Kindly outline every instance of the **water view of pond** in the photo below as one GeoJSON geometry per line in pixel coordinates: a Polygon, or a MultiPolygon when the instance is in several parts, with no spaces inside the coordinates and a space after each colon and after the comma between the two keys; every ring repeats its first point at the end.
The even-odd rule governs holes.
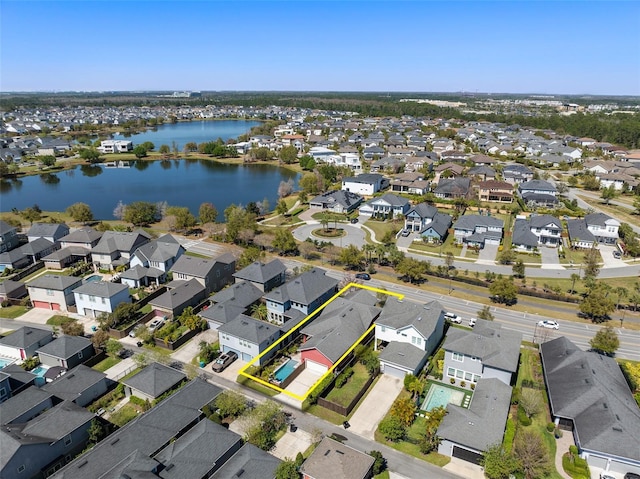
{"type": "Polygon", "coordinates": [[[247,133],[252,128],[261,124],[257,121],[231,120],[212,120],[210,121],[199,121],[183,122],[172,124],[164,124],[153,130],[148,130],[137,134],[129,135],[117,134],[119,135],[113,135],[113,139],[124,139],[131,140],[135,146],[150,140],[154,145],[156,150],[163,144],[171,147],[174,141],[181,152],[185,144],[189,142],[202,143],[216,140],[220,138],[225,141],[229,139],[234,139],[243,134],[247,133]]]}
{"type": "Polygon", "coordinates": [[[278,185],[292,178],[297,186],[298,174],[288,170],[269,165],[233,165],[198,159],[181,159],[156,161],[130,161],[130,167],[114,168],[104,165],[84,165],[54,174],[44,174],[0,181],[0,210],[9,211],[13,208],[22,209],[37,204],[45,211],[62,211],[75,202],[89,203],[96,219],[114,220],[113,211],[120,200],[126,204],[136,201],[166,202],[170,205],[187,207],[197,216],[200,203],[213,202],[221,216],[224,209],[231,204],[246,204],[252,201],[260,201],[267,197],[272,209],[276,205],[278,185]]]}

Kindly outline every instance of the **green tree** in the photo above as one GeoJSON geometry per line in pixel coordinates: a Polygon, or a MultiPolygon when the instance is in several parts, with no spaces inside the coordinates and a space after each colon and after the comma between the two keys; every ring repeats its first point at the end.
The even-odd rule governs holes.
{"type": "Polygon", "coordinates": [[[196,225],[197,221],[196,219],[187,207],[174,207],[167,208],[166,214],[173,217],[174,221],[172,226],[178,231],[183,231],[193,227],[196,225]]]}
{"type": "Polygon", "coordinates": [[[398,418],[404,427],[407,427],[411,425],[415,418],[416,408],[414,401],[410,398],[405,396],[406,397],[400,397],[394,401],[391,407],[390,412],[393,416],[398,418]]]}
{"type": "Polygon", "coordinates": [[[292,233],[286,229],[277,229],[275,233],[275,237],[273,243],[273,248],[278,251],[282,255],[287,255],[297,251],[297,245],[292,233]]]}
{"type": "Polygon", "coordinates": [[[507,479],[521,468],[517,459],[511,454],[506,452],[502,445],[503,444],[496,444],[489,447],[483,454],[482,465],[484,468],[484,473],[487,479],[507,479]]]}
{"type": "Polygon", "coordinates": [[[417,283],[423,281],[428,270],[428,263],[411,257],[404,257],[395,268],[396,272],[404,278],[412,283],[417,283]]]}
{"type": "Polygon", "coordinates": [[[264,450],[268,451],[274,446],[277,433],[286,426],[286,418],[280,405],[270,400],[266,400],[254,408],[249,414],[246,419],[245,436],[247,441],[264,450]]]}
{"type": "Polygon", "coordinates": [[[374,462],[372,470],[374,477],[386,470],[387,466],[386,460],[380,451],[373,450],[366,453],[374,458],[374,462]]]}
{"type": "Polygon", "coordinates": [[[212,203],[205,202],[200,205],[199,210],[199,219],[201,224],[204,225],[211,223],[215,223],[218,215],[218,211],[212,203]]]}
{"type": "Polygon", "coordinates": [[[378,430],[386,439],[390,441],[395,442],[401,439],[405,436],[406,431],[405,427],[399,418],[394,415],[390,414],[379,423],[378,430]]]}
{"type": "Polygon", "coordinates": [[[95,148],[85,148],[80,150],[79,155],[80,157],[89,163],[92,164],[100,162],[100,152],[95,148]]]}
{"type": "Polygon", "coordinates": [[[80,222],[84,224],[93,220],[93,214],[91,208],[85,203],[79,202],[71,205],[66,209],[67,214],[72,217],[75,221],[80,222]]]}
{"type": "Polygon", "coordinates": [[[255,231],[256,227],[256,217],[245,209],[238,205],[232,204],[224,210],[224,214],[226,225],[226,240],[229,242],[239,242],[241,238],[241,230],[248,230],[255,231]]]}
{"type": "Polygon", "coordinates": [[[340,254],[340,261],[346,268],[360,270],[364,261],[364,255],[358,247],[354,245],[350,245],[345,248],[343,248],[340,254]]]}
{"type": "Polygon", "coordinates": [[[178,318],[178,322],[183,326],[187,327],[190,330],[195,330],[201,328],[204,320],[199,316],[195,314],[192,307],[186,307],[178,318]]]}
{"type": "Polygon", "coordinates": [[[42,217],[42,211],[38,208],[32,207],[28,207],[21,211],[20,214],[23,218],[33,224],[33,222],[39,221],[42,217]]]}
{"type": "Polygon", "coordinates": [[[84,336],[84,326],[76,320],[68,322],[62,324],[61,329],[64,334],[70,336],[84,336]]]}
{"type": "Polygon", "coordinates": [[[224,418],[228,417],[235,418],[243,414],[247,408],[247,402],[245,397],[241,394],[232,390],[225,390],[219,395],[218,395],[215,401],[215,405],[219,410],[219,414],[224,418]]]}
{"type": "Polygon", "coordinates": [[[168,155],[170,152],[170,148],[168,145],[165,144],[161,145],[158,152],[164,155],[168,155]]]}
{"type": "Polygon", "coordinates": [[[510,249],[504,249],[498,256],[498,261],[500,264],[507,265],[511,264],[515,261],[516,257],[516,255],[514,251],[510,249]]]}
{"type": "Polygon", "coordinates": [[[493,300],[499,303],[508,304],[514,304],[517,300],[518,289],[511,278],[499,278],[489,285],[489,290],[493,300]]]}
{"type": "MultiPolygon", "coordinates": [[[[123,348],[123,345],[118,341],[114,339],[109,339],[106,344],[106,348],[105,348],[108,355],[113,356],[117,355],[123,348]]],[[[97,331],[96,334],[98,333],[97,331]]]]}
{"type": "Polygon", "coordinates": [[[584,189],[588,190],[597,191],[600,187],[600,181],[596,178],[594,174],[585,174],[582,179],[582,185],[584,189]]]}
{"type": "Polygon", "coordinates": [[[518,404],[524,411],[527,417],[530,418],[537,414],[541,411],[542,407],[542,401],[541,396],[539,391],[531,388],[522,388],[522,390],[519,397],[518,404]]]}
{"type": "Polygon", "coordinates": [[[92,444],[97,444],[105,435],[105,431],[98,418],[94,418],[91,422],[89,427],[87,431],[88,437],[88,441],[92,444]]]}
{"type": "Polygon", "coordinates": [[[619,347],[620,342],[617,334],[611,325],[607,325],[599,330],[589,343],[592,349],[597,352],[604,355],[613,356],[619,347]]]}
{"type": "Polygon", "coordinates": [[[423,390],[425,386],[425,382],[415,376],[411,374],[406,374],[404,380],[404,386],[406,390],[412,394],[411,399],[418,397],[423,390]]]}
{"type": "Polygon", "coordinates": [[[44,155],[39,158],[40,162],[45,166],[47,167],[51,167],[55,165],[57,160],[55,156],[53,155],[44,155]]]}
{"type": "Polygon", "coordinates": [[[277,204],[275,210],[277,214],[282,215],[286,214],[288,212],[288,208],[287,204],[285,200],[280,200],[277,204]]]}
{"type": "Polygon", "coordinates": [[[268,311],[267,307],[265,303],[260,303],[258,304],[254,304],[251,308],[251,316],[257,319],[262,320],[266,320],[268,317],[268,311]]]}
{"type": "Polygon", "coordinates": [[[615,198],[619,195],[619,192],[615,189],[614,184],[610,186],[602,189],[601,193],[601,197],[605,202],[608,206],[609,205],[611,200],[615,198]]]}
{"type": "Polygon", "coordinates": [[[576,273],[572,273],[570,277],[570,278],[572,282],[571,291],[569,292],[574,293],[576,292],[575,288],[575,284],[579,279],[580,281],[580,275],[576,273]]]}
{"type": "Polygon", "coordinates": [[[478,318],[490,321],[494,321],[494,316],[489,306],[485,305],[483,308],[476,313],[478,318]]]}
{"type": "Polygon", "coordinates": [[[615,307],[615,302],[610,296],[608,288],[603,284],[599,284],[588,291],[587,295],[580,304],[579,307],[580,311],[594,322],[601,322],[607,319],[608,315],[614,311],[615,307]]]}
{"type": "Polygon", "coordinates": [[[305,173],[299,181],[299,185],[300,189],[310,196],[314,196],[318,194],[323,188],[323,186],[319,180],[318,176],[314,173],[305,173]]]}
{"type": "Polygon", "coordinates": [[[512,269],[513,275],[518,278],[524,278],[525,276],[525,266],[523,261],[519,259],[513,264],[512,269]]]}
{"type": "MultiPolygon", "coordinates": [[[[110,337],[107,332],[102,330],[98,330],[91,336],[91,341],[95,349],[101,349],[101,350],[105,349],[108,344],[110,337]]],[[[119,344],[121,343],[115,341],[119,344]]]]}
{"type": "Polygon", "coordinates": [[[295,146],[285,146],[280,150],[279,159],[286,164],[292,164],[297,162],[297,157],[298,151],[295,146]]]}
{"type": "Polygon", "coordinates": [[[187,142],[184,147],[184,150],[187,152],[196,152],[198,149],[198,145],[194,142],[187,142]]]}
{"type": "Polygon", "coordinates": [[[137,145],[132,151],[136,158],[140,159],[146,157],[148,153],[148,151],[145,147],[141,145],[137,145]]]}
{"type": "Polygon", "coordinates": [[[298,471],[298,467],[295,461],[290,459],[286,459],[279,463],[275,471],[275,479],[300,479],[301,475],[298,471]]]}
{"type": "Polygon", "coordinates": [[[638,215],[640,215],[640,196],[635,196],[633,202],[633,206],[635,209],[633,213],[633,214],[638,215]]]}
{"type": "Polygon", "coordinates": [[[122,219],[126,222],[131,223],[135,226],[143,226],[148,225],[154,222],[158,219],[158,214],[157,205],[153,203],[142,201],[137,201],[125,206],[122,219]]]}
{"type": "Polygon", "coordinates": [[[600,253],[598,249],[593,247],[584,254],[584,275],[585,279],[590,278],[594,279],[598,276],[600,269],[599,262],[601,258],[600,253]]]}
{"type": "Polygon", "coordinates": [[[543,442],[542,437],[535,431],[525,429],[517,435],[514,446],[514,455],[518,460],[521,466],[525,479],[536,479],[546,476],[552,469],[552,465],[547,448],[543,442]]]}

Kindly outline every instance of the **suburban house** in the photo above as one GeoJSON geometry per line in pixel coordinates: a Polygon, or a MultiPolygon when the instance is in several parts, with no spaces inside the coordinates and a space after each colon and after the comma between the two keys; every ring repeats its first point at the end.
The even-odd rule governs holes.
{"type": "Polygon", "coordinates": [[[430,190],[430,181],[424,179],[424,174],[417,172],[410,172],[406,173],[402,173],[395,176],[391,181],[391,191],[394,193],[402,193],[422,195],[426,193],[430,190]]]}
{"type": "Polygon", "coordinates": [[[458,177],[457,178],[447,179],[441,179],[434,191],[435,197],[443,199],[468,198],[470,193],[470,178],[458,177]]]}
{"type": "Polygon", "coordinates": [[[62,335],[37,350],[36,352],[42,364],[50,367],[59,366],[69,370],[83,363],[95,355],[95,352],[92,341],[82,336],[76,336],[62,335]]]}
{"type": "Polygon", "coordinates": [[[79,365],[64,374],[42,386],[42,390],[47,392],[61,399],[72,402],[82,407],[87,406],[103,395],[107,393],[113,383],[104,373],[83,365],[79,365]]]}
{"type": "Polygon", "coordinates": [[[133,150],[133,145],[132,141],[126,140],[102,140],[100,146],[96,148],[102,153],[125,153],[133,150]]]}
{"type": "Polygon", "coordinates": [[[184,373],[168,366],[153,362],[131,377],[123,380],[124,388],[126,397],[135,396],[144,400],[153,401],[164,394],[180,385],[187,377],[184,373]]]}
{"type": "Polygon", "coordinates": [[[439,183],[443,179],[447,179],[459,177],[463,174],[464,168],[463,166],[458,164],[452,163],[444,163],[439,165],[434,168],[435,175],[434,182],[439,183]]]}
{"type": "Polygon", "coordinates": [[[0,273],[8,269],[12,269],[12,270],[24,268],[28,266],[32,263],[31,259],[22,252],[20,247],[12,250],[0,253],[0,273]]]}
{"type": "Polygon", "coordinates": [[[63,249],[64,248],[73,246],[77,247],[81,247],[89,250],[98,244],[99,241],[103,234],[90,227],[83,227],[73,231],[59,240],[63,249]]]}
{"type": "Polygon", "coordinates": [[[130,288],[138,288],[153,285],[159,286],[159,285],[167,281],[167,274],[162,270],[152,267],[145,267],[138,264],[120,273],[119,276],[122,283],[127,285],[130,288]]]}
{"type": "Polygon", "coordinates": [[[479,201],[484,202],[513,203],[513,185],[507,182],[494,180],[487,180],[484,181],[477,182],[478,196],[479,201]]]}
{"type": "Polygon", "coordinates": [[[348,214],[355,210],[363,201],[363,197],[358,194],[343,190],[335,190],[323,193],[315,197],[309,201],[309,206],[312,208],[319,208],[323,210],[327,210],[335,213],[348,214]]]}
{"type": "Polygon", "coordinates": [[[362,336],[368,330],[380,313],[380,308],[376,307],[377,298],[367,291],[361,290],[347,298],[336,298],[323,309],[319,316],[311,322],[304,325],[300,331],[303,336],[303,342],[300,346],[301,357],[306,368],[323,374],[343,357],[343,356],[362,336]]]}
{"type": "Polygon", "coordinates": [[[89,227],[85,227],[74,231],[59,239],[58,241],[62,248],[53,252],[42,258],[47,269],[63,269],[72,264],[78,261],[83,261],[87,262],[90,260],[91,250],[98,242],[103,234],[89,227]]]}
{"type": "Polygon", "coordinates": [[[31,242],[39,238],[43,238],[46,239],[52,243],[58,243],[65,236],[69,234],[69,228],[66,224],[46,223],[34,223],[27,232],[28,241],[31,242]]]}
{"type": "Polygon", "coordinates": [[[176,261],[185,251],[184,247],[172,236],[168,234],[162,236],[143,245],[135,250],[130,260],[130,266],[134,267],[138,265],[147,268],[154,268],[166,273],[176,261]]]}
{"type": "Polygon", "coordinates": [[[567,338],[562,336],[541,344],[541,358],[552,418],[557,426],[572,433],[576,445],[582,458],[586,459],[591,467],[599,468],[606,472],[621,475],[630,472],[640,475],[640,411],[618,364],[615,359],[589,351],[583,351],[567,338]]]}
{"type": "Polygon", "coordinates": [[[201,303],[207,296],[204,286],[195,279],[186,281],[176,280],[167,285],[168,290],[152,300],[148,303],[155,309],[175,318],[182,314],[185,308],[190,307],[194,307],[201,303]]]}
{"type": "Polygon", "coordinates": [[[592,213],[586,215],[584,219],[587,229],[598,243],[605,244],[616,244],[619,237],[618,231],[621,224],[619,221],[603,213],[592,213]]]}
{"type": "Polygon", "coordinates": [[[0,302],[8,300],[18,300],[23,298],[28,295],[28,291],[25,284],[22,281],[6,280],[0,283],[0,302]]]}
{"type": "Polygon", "coordinates": [[[587,224],[584,218],[577,218],[575,219],[570,219],[566,220],[569,243],[573,248],[578,248],[589,249],[595,246],[596,240],[591,231],[587,228],[587,224]]]}
{"type": "Polygon", "coordinates": [[[221,290],[225,285],[233,283],[233,274],[235,270],[236,259],[229,253],[220,256],[214,259],[206,259],[185,255],[180,256],[170,270],[173,274],[173,279],[187,281],[194,278],[204,286],[207,294],[221,290]]]}
{"type": "Polygon", "coordinates": [[[488,166],[484,165],[476,166],[471,168],[466,172],[466,176],[482,182],[486,181],[495,180],[496,176],[496,171],[492,168],[488,166]]]}
{"type": "Polygon", "coordinates": [[[513,165],[508,165],[503,168],[502,175],[504,181],[514,185],[527,182],[532,180],[535,174],[527,167],[523,165],[519,164],[511,164],[513,165]]]}
{"type": "Polygon", "coordinates": [[[341,190],[363,195],[370,196],[383,189],[383,176],[379,174],[372,173],[368,174],[363,174],[353,177],[343,178],[341,190]]]}
{"type": "Polygon", "coordinates": [[[375,330],[376,349],[381,349],[380,356],[381,371],[386,374],[402,378],[407,374],[417,375],[425,365],[428,358],[432,354],[444,335],[444,312],[440,302],[434,301],[423,304],[402,301],[395,298],[388,298],[376,322],[375,330]]]}
{"type": "Polygon", "coordinates": [[[1,338],[0,339],[0,356],[13,359],[24,360],[35,355],[36,351],[53,340],[53,335],[52,331],[33,327],[22,326],[15,331],[1,338]]]}
{"type": "Polygon", "coordinates": [[[558,204],[557,193],[557,189],[549,182],[542,180],[532,180],[521,183],[518,188],[519,194],[527,205],[532,204],[536,206],[543,206],[552,207],[558,204]]]}
{"type": "Polygon", "coordinates": [[[406,198],[395,195],[391,193],[387,193],[382,196],[374,198],[368,201],[359,208],[359,213],[364,216],[371,216],[375,218],[381,218],[386,219],[395,218],[399,215],[404,216],[410,208],[410,203],[406,198]]]}
{"type": "MultiPolygon", "coordinates": [[[[243,471],[241,474],[242,479],[262,479],[266,478],[271,479],[275,478],[276,471],[281,461],[281,460],[257,447],[249,443],[245,443],[228,461],[224,462],[220,468],[211,477],[211,479],[234,479],[238,477],[238,472],[243,471]]],[[[222,461],[218,461],[215,463],[222,463],[222,461]]]]}
{"type": "Polygon", "coordinates": [[[556,247],[562,244],[562,226],[559,219],[550,215],[532,215],[527,219],[517,218],[514,224],[512,239],[512,246],[516,249],[524,251],[531,251],[540,245],[556,247]]]}
{"type": "MultiPolygon", "coordinates": [[[[0,443],[2,447],[0,453],[0,476],[4,479],[17,479],[37,477],[46,477],[54,473],[84,449],[88,440],[88,430],[91,422],[96,415],[69,401],[64,401],[21,423],[2,424],[0,431],[0,443]]],[[[21,394],[11,399],[20,401],[21,394]]]]}
{"type": "Polygon", "coordinates": [[[137,230],[132,232],[127,232],[105,231],[97,244],[91,249],[92,261],[97,268],[110,269],[114,269],[118,266],[123,266],[128,264],[134,251],[144,244],[150,241],[150,236],[145,232],[141,230],[137,230]]]}
{"type": "Polygon", "coordinates": [[[518,368],[520,353],[520,346],[522,339],[522,333],[505,329],[498,323],[478,319],[472,331],[454,328],[449,329],[443,347],[445,351],[444,366],[444,374],[446,378],[454,378],[460,383],[464,381],[469,385],[477,382],[482,378],[496,378],[509,386],[513,383],[518,368]]]}
{"type": "Polygon", "coordinates": [[[483,454],[492,445],[502,443],[511,401],[512,387],[496,378],[482,378],[477,383],[470,403],[468,408],[450,404],[446,407],[447,413],[437,430],[437,435],[441,440],[438,446],[438,453],[448,456],[459,458],[478,465],[482,464],[483,454]]]}
{"type": "Polygon", "coordinates": [[[70,307],[76,304],[73,292],[76,288],[82,285],[82,279],[77,277],[61,275],[46,274],[42,276],[38,277],[27,284],[30,299],[34,308],[41,308],[59,311],[68,311],[70,307]]]}
{"type": "Polygon", "coordinates": [[[437,242],[444,241],[448,235],[448,231],[452,223],[452,219],[450,215],[441,213],[433,206],[426,203],[421,203],[411,208],[407,213],[405,219],[405,229],[409,231],[418,232],[426,240],[432,242],[437,242]]]}
{"type": "Polygon", "coordinates": [[[299,469],[303,479],[336,479],[340,478],[357,479],[370,479],[372,476],[373,465],[375,461],[373,457],[350,447],[326,436],[318,445],[313,452],[305,461],[299,469]]]}
{"type": "Polygon", "coordinates": [[[102,281],[86,283],[76,288],[73,292],[78,313],[90,317],[96,318],[102,313],[112,313],[119,304],[132,302],[127,285],[124,284],[102,281]]]}
{"type": "Polygon", "coordinates": [[[212,306],[205,306],[199,315],[207,321],[209,328],[216,330],[222,325],[234,319],[242,314],[249,314],[252,306],[259,304],[263,294],[264,293],[252,283],[245,281],[235,283],[215,294],[211,299],[212,306]]]}
{"type": "Polygon", "coordinates": [[[486,245],[500,245],[503,233],[504,221],[495,217],[479,215],[462,215],[453,226],[454,230],[455,243],[464,243],[482,248],[486,245]]]}
{"type": "MultiPolygon", "coordinates": [[[[26,371],[19,365],[13,363],[3,367],[0,371],[0,403],[26,390],[31,386],[34,385],[38,376],[28,371],[26,371]]],[[[0,408],[0,418],[3,418],[4,412],[0,408]]]]}
{"type": "Polygon", "coordinates": [[[17,228],[14,227],[2,220],[0,220],[0,254],[11,250],[17,247],[19,243],[19,238],[17,234],[17,228]]]}
{"type": "Polygon", "coordinates": [[[279,259],[275,259],[265,264],[259,262],[255,262],[249,265],[233,274],[236,283],[243,281],[250,283],[263,292],[268,292],[272,289],[285,283],[286,279],[286,267],[279,259]]]}
{"type": "Polygon", "coordinates": [[[268,312],[268,320],[282,325],[285,320],[285,313],[290,309],[295,309],[306,315],[311,314],[329,299],[337,292],[339,281],[326,275],[326,271],[319,268],[314,268],[272,290],[264,295],[268,312]]]}
{"type": "MultiPolygon", "coordinates": [[[[268,322],[257,320],[242,313],[240,316],[218,327],[218,334],[220,347],[221,351],[226,352],[232,351],[236,352],[243,361],[249,361],[261,353],[278,339],[281,335],[281,330],[276,326],[268,322]]],[[[271,352],[260,359],[257,364],[262,365],[278,351],[275,347],[271,352]]]]}

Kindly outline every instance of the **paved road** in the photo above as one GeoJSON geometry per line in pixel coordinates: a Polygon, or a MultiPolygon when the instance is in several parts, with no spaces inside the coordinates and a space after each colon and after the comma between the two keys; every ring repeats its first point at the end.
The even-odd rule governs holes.
{"type": "Polygon", "coordinates": [[[328,241],[339,247],[345,247],[350,245],[354,245],[361,248],[366,242],[365,232],[360,228],[354,225],[341,223],[339,227],[345,230],[346,235],[342,237],[333,239],[315,235],[312,234],[313,231],[323,227],[319,224],[308,224],[295,229],[293,232],[294,238],[300,241],[304,241],[309,238],[318,240],[319,241],[328,241]]]}

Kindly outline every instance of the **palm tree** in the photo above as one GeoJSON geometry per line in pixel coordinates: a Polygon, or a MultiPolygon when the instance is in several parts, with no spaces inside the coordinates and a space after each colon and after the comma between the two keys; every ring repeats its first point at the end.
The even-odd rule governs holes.
{"type": "Polygon", "coordinates": [[[580,275],[576,273],[572,273],[570,277],[570,278],[572,281],[571,292],[575,292],[575,283],[580,279],[580,275]]]}
{"type": "Polygon", "coordinates": [[[380,244],[376,245],[375,250],[377,257],[378,264],[382,264],[385,261],[387,252],[388,252],[388,248],[383,244],[380,244]]]}
{"type": "Polygon", "coordinates": [[[268,311],[265,303],[260,303],[256,304],[251,307],[251,312],[253,317],[260,320],[266,320],[268,316],[268,311]]]}
{"type": "Polygon", "coordinates": [[[367,266],[371,263],[372,255],[372,254],[375,250],[376,249],[374,245],[369,244],[365,244],[362,246],[362,250],[365,256],[367,266]]]}
{"type": "Polygon", "coordinates": [[[616,310],[618,310],[620,306],[621,299],[623,298],[627,298],[629,293],[627,289],[623,287],[617,287],[616,286],[615,291],[617,295],[617,301],[616,310]]]}

